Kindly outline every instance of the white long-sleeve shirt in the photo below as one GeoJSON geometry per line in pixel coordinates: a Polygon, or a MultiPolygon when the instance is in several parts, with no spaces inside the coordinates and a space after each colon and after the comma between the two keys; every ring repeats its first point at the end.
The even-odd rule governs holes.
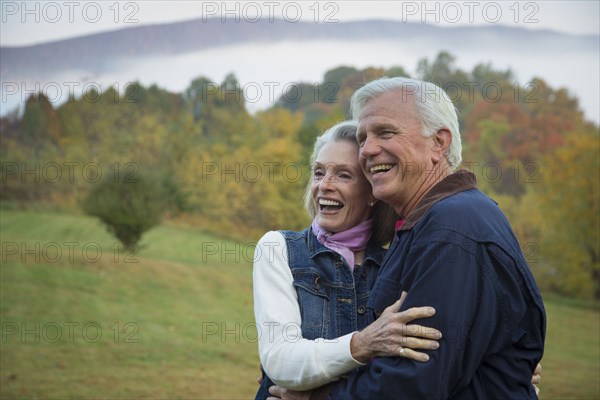
{"type": "Polygon", "coordinates": [[[352,357],[350,349],[350,341],[354,332],[332,340],[319,339],[311,340],[302,338],[300,309],[296,290],[293,285],[293,277],[287,261],[287,251],[284,237],[280,232],[270,231],[260,239],[255,250],[253,275],[254,309],[258,333],[259,356],[263,367],[268,376],[277,384],[288,389],[297,390],[309,390],[336,380],[342,375],[363,365],[352,357]]]}

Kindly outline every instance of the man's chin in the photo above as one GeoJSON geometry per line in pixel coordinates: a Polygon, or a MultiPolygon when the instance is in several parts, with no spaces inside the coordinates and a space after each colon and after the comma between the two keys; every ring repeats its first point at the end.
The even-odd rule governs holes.
{"type": "Polygon", "coordinates": [[[378,200],[389,204],[393,199],[393,192],[385,189],[386,188],[380,187],[382,188],[373,188],[373,194],[374,198],[378,200]]]}
{"type": "Polygon", "coordinates": [[[401,197],[399,192],[400,188],[386,187],[385,189],[381,187],[378,189],[374,189],[373,194],[374,198],[393,207],[396,210],[401,197]]]}

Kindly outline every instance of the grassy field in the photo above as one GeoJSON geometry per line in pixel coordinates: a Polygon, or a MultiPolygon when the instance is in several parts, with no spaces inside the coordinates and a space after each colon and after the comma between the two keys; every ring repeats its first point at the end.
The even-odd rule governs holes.
{"type": "MultiPolygon", "coordinates": [[[[114,240],[96,220],[81,216],[3,210],[0,215],[1,243],[0,307],[2,330],[0,357],[0,398],[5,399],[247,399],[253,397],[259,372],[252,308],[251,262],[253,246],[249,243],[238,244],[207,235],[198,230],[164,226],[152,230],[144,237],[140,253],[132,254],[118,250],[114,240]]],[[[546,301],[548,316],[547,352],[542,363],[543,369],[542,399],[600,399],[600,314],[598,310],[549,297],[546,301]]]]}

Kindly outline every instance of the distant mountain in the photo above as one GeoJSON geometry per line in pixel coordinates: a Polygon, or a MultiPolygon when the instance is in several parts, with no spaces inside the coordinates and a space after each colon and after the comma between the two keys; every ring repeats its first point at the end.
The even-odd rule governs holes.
{"type": "Polygon", "coordinates": [[[600,121],[599,79],[598,75],[600,39],[597,35],[575,35],[546,30],[530,30],[514,26],[497,25],[445,27],[430,24],[383,20],[373,20],[333,23],[290,22],[283,20],[250,22],[214,19],[196,20],[156,25],[137,26],[37,45],[18,47],[0,47],[0,116],[18,107],[22,110],[27,97],[36,90],[45,93],[55,107],[63,103],[70,95],[78,97],[91,87],[102,91],[113,85],[120,92],[129,82],[138,81],[146,85],[154,84],[174,92],[183,92],[194,78],[204,76],[218,83],[231,71],[241,84],[258,90],[244,93],[247,98],[255,98],[247,104],[251,112],[271,106],[286,86],[295,82],[320,82],[325,72],[342,65],[364,68],[368,66],[385,67],[402,66],[411,74],[421,58],[432,59],[439,51],[447,51],[456,57],[457,66],[467,71],[480,63],[491,63],[497,69],[511,69],[515,77],[515,87],[524,88],[533,77],[541,77],[554,86],[566,87],[578,96],[587,115],[594,121],[600,121]]]}
{"type": "Polygon", "coordinates": [[[196,20],[157,25],[139,26],[37,45],[20,47],[0,47],[0,76],[2,81],[43,79],[64,70],[80,70],[95,74],[110,71],[116,60],[190,53],[219,47],[252,43],[272,43],[284,41],[340,40],[345,41],[384,39],[403,41],[444,39],[444,41],[457,43],[466,48],[488,48],[493,44],[493,49],[510,49],[514,51],[532,51],[558,49],[568,49],[574,51],[598,51],[599,41],[596,35],[572,35],[550,31],[530,30],[514,27],[493,26],[444,28],[423,23],[405,23],[397,21],[374,20],[326,24],[305,22],[290,23],[282,20],[269,21],[263,20],[253,23],[244,21],[223,23],[220,19],[196,20]]]}

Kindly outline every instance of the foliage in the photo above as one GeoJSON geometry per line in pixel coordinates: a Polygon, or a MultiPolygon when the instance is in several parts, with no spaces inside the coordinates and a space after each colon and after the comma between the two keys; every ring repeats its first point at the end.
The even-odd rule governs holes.
{"type": "MultiPolygon", "coordinates": [[[[134,176],[148,177],[162,170],[161,178],[149,178],[153,183],[162,182],[167,218],[239,239],[256,238],[269,229],[299,229],[309,223],[301,201],[308,174],[308,159],[315,137],[334,124],[349,117],[348,107],[351,94],[365,82],[385,76],[408,76],[405,66],[396,65],[384,68],[340,66],[325,72],[322,82],[300,82],[286,86],[287,92],[270,108],[251,115],[246,109],[246,100],[236,77],[229,73],[220,84],[203,75],[192,81],[183,93],[171,93],[154,85],[147,87],[135,81],[119,92],[111,87],[102,93],[93,90],[56,108],[41,94],[28,98],[22,118],[14,113],[0,119],[1,200],[25,207],[42,204],[73,211],[82,204],[101,178],[108,180],[134,176]],[[63,176],[53,180],[58,165],[63,176]]],[[[458,109],[463,143],[463,167],[476,173],[481,189],[497,200],[510,219],[540,287],[583,299],[597,296],[598,236],[597,186],[582,184],[598,180],[598,126],[585,120],[577,99],[568,89],[552,87],[538,76],[525,83],[517,83],[511,70],[498,70],[488,63],[481,63],[468,70],[459,68],[453,54],[441,52],[430,59],[419,60],[414,77],[434,81],[447,91],[458,109]],[[568,226],[555,227],[552,222],[570,220],[568,226]]]]}
{"type": "Polygon", "coordinates": [[[157,225],[170,202],[167,180],[156,180],[141,176],[136,176],[129,178],[118,179],[108,176],[92,188],[83,202],[82,207],[86,214],[99,218],[105,225],[109,232],[115,236],[126,249],[135,249],[143,233],[157,225]]]}
{"type": "Polygon", "coordinates": [[[542,181],[539,190],[535,192],[538,213],[543,215],[541,227],[541,251],[545,261],[557,275],[552,288],[560,293],[571,296],[600,300],[600,159],[600,141],[597,133],[576,132],[566,137],[566,144],[543,158],[540,166],[542,181]]]}

